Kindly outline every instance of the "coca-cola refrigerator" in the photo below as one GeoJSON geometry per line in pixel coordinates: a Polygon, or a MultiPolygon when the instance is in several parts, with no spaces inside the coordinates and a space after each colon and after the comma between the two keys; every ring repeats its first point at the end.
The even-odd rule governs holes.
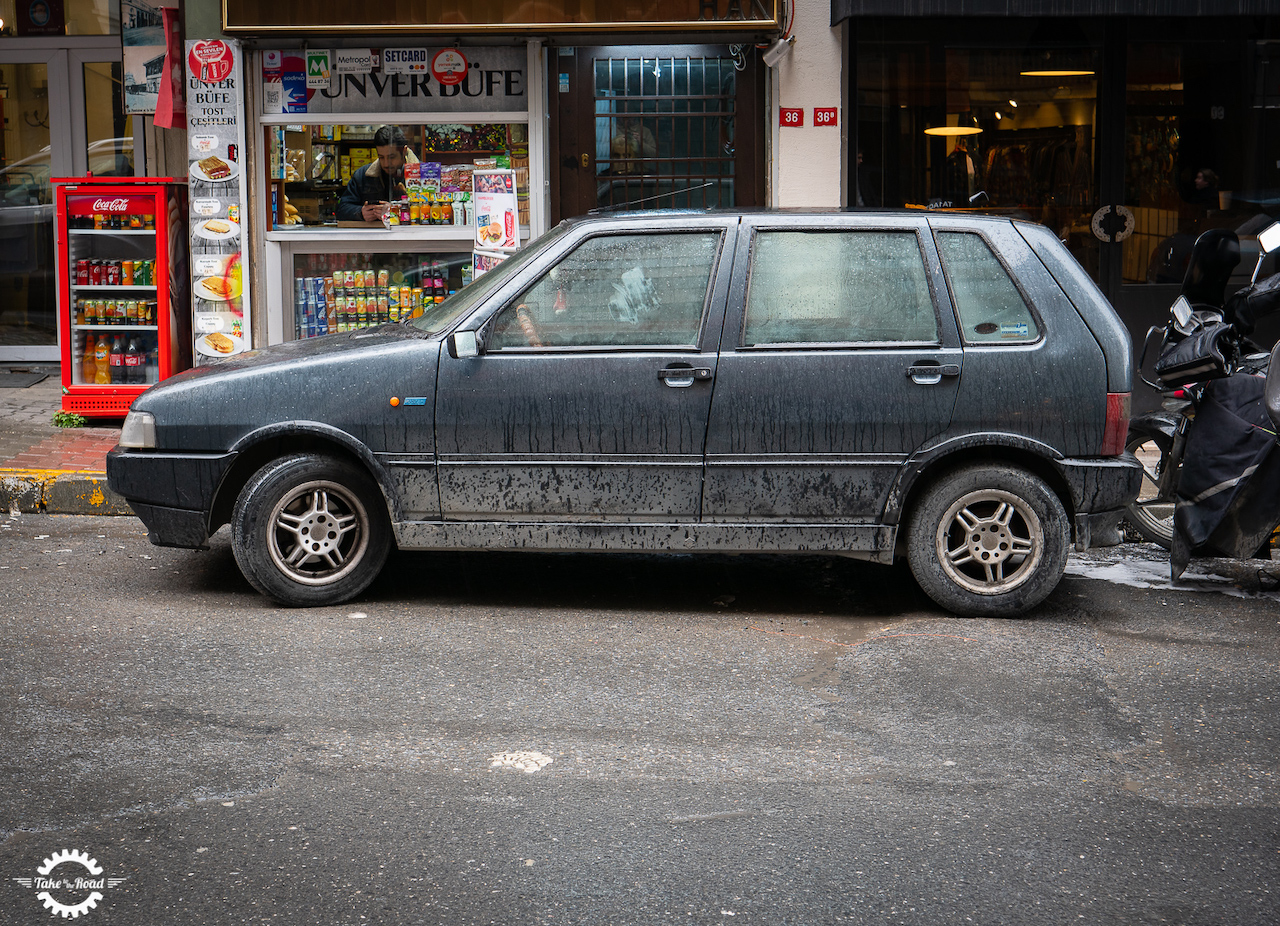
{"type": "Polygon", "coordinates": [[[147,387],[191,366],[191,318],[187,256],[187,188],[185,180],[170,178],[90,177],[53,179],[56,192],[56,244],[63,396],[62,409],[88,417],[124,417],[133,399],[147,387]]]}

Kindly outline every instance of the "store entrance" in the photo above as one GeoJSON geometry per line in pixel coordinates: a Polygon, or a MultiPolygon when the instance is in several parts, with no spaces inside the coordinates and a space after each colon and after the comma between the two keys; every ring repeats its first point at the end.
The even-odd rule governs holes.
{"type": "Polygon", "coordinates": [[[603,208],[630,209],[756,207],[763,202],[762,136],[763,82],[754,55],[734,55],[728,45],[561,47],[550,55],[551,136],[553,221],[603,208]]]}
{"type": "Polygon", "coordinates": [[[57,285],[54,240],[54,200],[51,176],[79,176],[90,170],[97,176],[134,174],[132,121],[122,113],[119,36],[112,47],[105,36],[97,49],[90,43],[73,51],[55,48],[0,49],[0,113],[4,116],[0,144],[0,362],[55,362],[59,359],[57,319],[57,285]]]}

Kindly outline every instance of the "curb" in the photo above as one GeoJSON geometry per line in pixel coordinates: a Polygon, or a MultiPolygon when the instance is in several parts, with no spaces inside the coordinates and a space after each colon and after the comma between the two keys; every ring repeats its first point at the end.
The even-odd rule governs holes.
{"type": "Polygon", "coordinates": [[[125,500],[109,488],[104,473],[50,470],[0,470],[0,510],[16,513],[62,514],[73,515],[119,515],[132,516],[134,513],[125,500]]]}

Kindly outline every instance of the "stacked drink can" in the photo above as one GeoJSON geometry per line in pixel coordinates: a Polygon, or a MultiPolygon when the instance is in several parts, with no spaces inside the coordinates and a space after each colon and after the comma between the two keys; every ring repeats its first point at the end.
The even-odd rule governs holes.
{"type": "Polygon", "coordinates": [[[405,285],[391,284],[388,270],[335,270],[331,275],[295,277],[295,334],[298,339],[353,330],[379,324],[396,323],[415,314],[420,314],[424,298],[422,289],[405,285]]]}

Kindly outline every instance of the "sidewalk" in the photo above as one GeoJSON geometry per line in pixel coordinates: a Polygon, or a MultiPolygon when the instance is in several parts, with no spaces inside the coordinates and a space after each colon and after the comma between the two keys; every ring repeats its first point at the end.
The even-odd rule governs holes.
{"type": "Polygon", "coordinates": [[[62,408],[59,365],[13,363],[0,365],[0,379],[12,368],[49,373],[42,382],[23,388],[0,388],[0,517],[6,512],[65,514],[132,514],[125,501],[106,487],[105,455],[119,441],[121,419],[90,419],[86,428],[57,428],[52,423],[53,415],[62,408]]]}

